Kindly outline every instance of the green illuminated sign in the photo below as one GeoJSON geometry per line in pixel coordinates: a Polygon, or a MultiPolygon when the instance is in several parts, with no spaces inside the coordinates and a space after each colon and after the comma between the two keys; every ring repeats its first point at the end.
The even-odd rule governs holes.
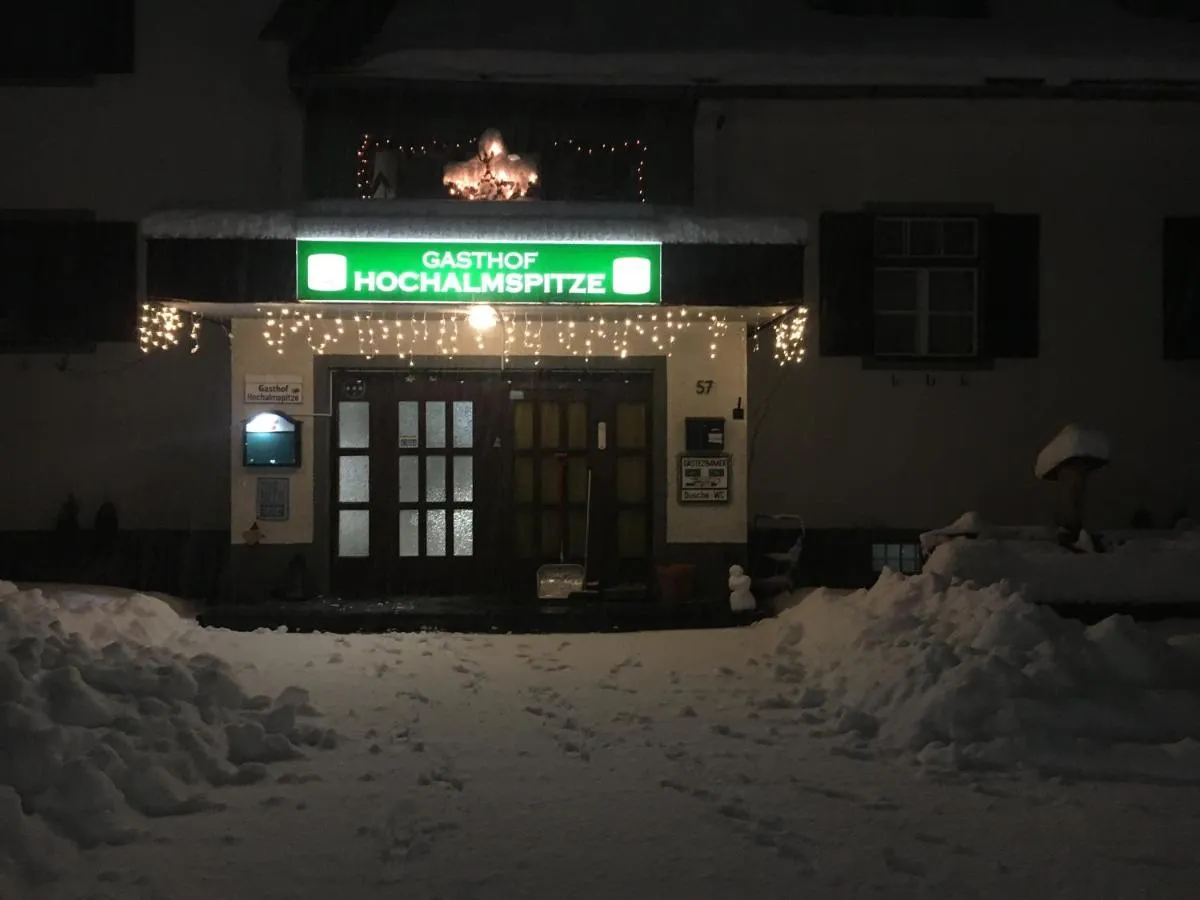
{"type": "Polygon", "coordinates": [[[298,298],[303,301],[379,301],[431,303],[485,301],[493,303],[608,303],[635,304],[658,303],[661,299],[661,245],[657,243],[560,242],[374,241],[301,240],[297,242],[297,274],[298,298]]]}

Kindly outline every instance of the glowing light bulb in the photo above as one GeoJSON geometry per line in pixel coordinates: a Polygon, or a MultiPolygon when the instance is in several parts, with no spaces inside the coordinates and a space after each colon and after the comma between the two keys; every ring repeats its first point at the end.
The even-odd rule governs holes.
{"type": "Polygon", "coordinates": [[[489,330],[497,325],[498,317],[496,311],[492,306],[484,304],[472,305],[467,316],[468,324],[477,331],[481,332],[489,330]]]}

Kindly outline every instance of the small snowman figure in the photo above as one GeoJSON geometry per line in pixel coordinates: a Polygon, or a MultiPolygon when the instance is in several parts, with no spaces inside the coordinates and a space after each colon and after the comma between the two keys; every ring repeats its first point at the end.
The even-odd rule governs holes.
{"type": "Polygon", "coordinates": [[[730,605],[732,612],[753,611],[756,607],[756,601],[750,590],[751,580],[740,565],[732,565],[729,570],[728,586],[731,592],[730,597],[730,605]]]}

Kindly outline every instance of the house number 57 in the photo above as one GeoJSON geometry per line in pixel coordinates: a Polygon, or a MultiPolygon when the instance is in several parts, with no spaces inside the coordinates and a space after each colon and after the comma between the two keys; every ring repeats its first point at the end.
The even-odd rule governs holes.
{"type": "Polygon", "coordinates": [[[696,393],[700,395],[710,394],[714,385],[714,380],[698,380],[696,383],[696,393]]]}

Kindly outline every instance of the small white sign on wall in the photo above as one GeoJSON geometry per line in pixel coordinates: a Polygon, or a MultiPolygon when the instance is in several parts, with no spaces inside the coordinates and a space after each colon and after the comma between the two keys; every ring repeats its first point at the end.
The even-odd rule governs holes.
{"type": "Polygon", "coordinates": [[[256,519],[262,521],[285,521],[289,519],[290,513],[290,480],[285,477],[258,477],[256,481],[256,519]]]}
{"type": "Polygon", "coordinates": [[[244,402],[248,404],[268,404],[277,406],[300,405],[303,401],[303,382],[301,376],[295,375],[246,375],[245,380],[244,402]]]}
{"type": "Polygon", "coordinates": [[[700,456],[684,454],[679,457],[679,502],[683,504],[692,503],[730,503],[730,457],[726,455],[700,456]]]}

